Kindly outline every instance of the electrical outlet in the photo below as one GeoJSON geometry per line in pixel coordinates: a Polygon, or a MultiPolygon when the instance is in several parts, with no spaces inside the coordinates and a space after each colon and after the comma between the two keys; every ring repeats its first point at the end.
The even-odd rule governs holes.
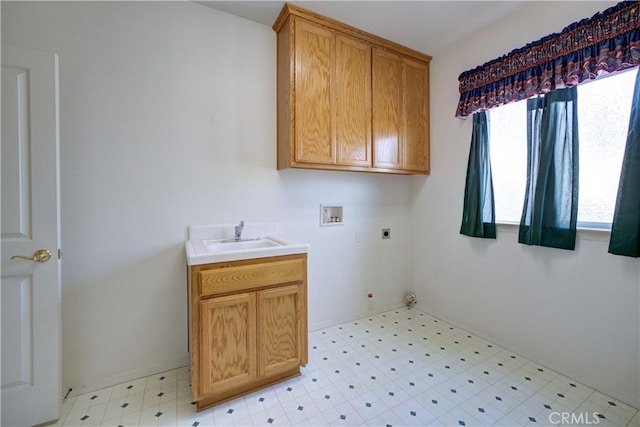
{"type": "Polygon", "coordinates": [[[391,237],[390,228],[383,228],[382,231],[382,239],[390,239],[391,237]]]}

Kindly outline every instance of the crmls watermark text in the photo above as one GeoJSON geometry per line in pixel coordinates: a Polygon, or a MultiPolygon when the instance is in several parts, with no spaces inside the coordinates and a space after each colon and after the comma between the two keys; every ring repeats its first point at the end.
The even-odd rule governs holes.
{"type": "Polygon", "coordinates": [[[582,425],[597,425],[600,421],[599,412],[583,412],[579,413],[561,412],[552,412],[549,416],[549,423],[556,425],[560,424],[565,425],[577,424],[582,425]]]}

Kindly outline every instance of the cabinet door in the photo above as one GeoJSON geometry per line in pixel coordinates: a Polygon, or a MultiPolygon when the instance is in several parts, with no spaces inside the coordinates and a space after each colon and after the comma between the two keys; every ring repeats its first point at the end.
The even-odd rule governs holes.
{"type": "Polygon", "coordinates": [[[371,167],[371,46],[365,43],[345,36],[338,36],[336,40],[336,125],[337,163],[342,165],[371,167]]]}
{"type": "Polygon", "coordinates": [[[429,80],[428,65],[424,63],[405,58],[403,62],[403,123],[404,127],[403,134],[403,169],[428,172],[429,168],[429,99],[428,84],[429,80]]]}
{"type": "Polygon", "coordinates": [[[402,114],[401,110],[402,80],[402,64],[400,56],[381,49],[374,48],[373,53],[372,68],[373,80],[372,84],[373,108],[373,129],[374,167],[398,169],[402,168],[402,153],[401,126],[402,114]]]}
{"type": "Polygon", "coordinates": [[[334,137],[335,125],[335,113],[332,92],[332,85],[335,62],[335,35],[324,27],[318,26],[298,18],[295,22],[295,94],[294,98],[295,154],[294,158],[295,162],[309,163],[332,164],[336,163],[336,146],[334,137]]]}
{"type": "Polygon", "coordinates": [[[258,326],[259,348],[258,356],[259,364],[259,375],[267,376],[289,370],[294,369],[307,361],[306,291],[303,285],[290,285],[258,292],[258,326]]]}
{"type": "Polygon", "coordinates": [[[200,335],[200,374],[201,394],[205,395],[230,389],[255,379],[257,375],[256,356],[256,293],[244,293],[236,295],[208,299],[200,302],[200,316],[201,322],[200,335]]]}

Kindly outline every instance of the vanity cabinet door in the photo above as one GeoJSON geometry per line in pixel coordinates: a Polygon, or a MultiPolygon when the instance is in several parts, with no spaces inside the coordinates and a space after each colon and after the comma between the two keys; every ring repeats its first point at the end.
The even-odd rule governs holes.
{"type": "Polygon", "coordinates": [[[256,292],[251,292],[208,299],[200,301],[200,316],[201,320],[200,337],[200,380],[201,396],[220,392],[233,388],[251,381],[257,377],[256,354],[256,292]]]}
{"type": "Polygon", "coordinates": [[[258,322],[258,341],[259,345],[258,360],[258,371],[261,376],[268,376],[293,369],[307,362],[306,288],[302,285],[289,285],[257,292],[258,322]]]}

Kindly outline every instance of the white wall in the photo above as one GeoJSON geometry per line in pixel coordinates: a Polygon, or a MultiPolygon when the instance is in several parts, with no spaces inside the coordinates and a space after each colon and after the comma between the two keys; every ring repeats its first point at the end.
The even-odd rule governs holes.
{"type": "Polygon", "coordinates": [[[186,276],[184,248],[187,226],[239,222],[278,222],[284,236],[312,244],[309,259],[309,322],[312,329],[400,305],[406,287],[410,183],[408,177],[352,173],[275,169],[276,98],[275,35],[270,28],[189,2],[42,2],[2,2],[2,43],[57,52],[60,60],[61,176],[63,263],[63,386],[78,391],[186,364],[186,276]],[[319,203],[345,203],[345,226],[319,228],[319,203]],[[380,228],[392,227],[392,240],[380,240],[380,228]],[[362,231],[365,241],[355,244],[355,231],[362,231]],[[368,290],[376,294],[372,303],[366,300],[368,290]]]}
{"type": "Polygon", "coordinates": [[[477,33],[434,57],[431,68],[432,175],[428,178],[412,177],[410,264],[410,285],[418,291],[419,308],[446,319],[466,329],[608,393],[637,407],[640,401],[639,298],[639,260],[607,254],[608,237],[579,232],[576,252],[528,246],[517,244],[517,234],[500,229],[497,241],[473,239],[459,234],[472,120],[455,120],[454,115],[459,95],[457,77],[460,73],[563,28],[571,22],[587,17],[615,3],[579,2],[530,2],[517,14],[477,33]]]}

